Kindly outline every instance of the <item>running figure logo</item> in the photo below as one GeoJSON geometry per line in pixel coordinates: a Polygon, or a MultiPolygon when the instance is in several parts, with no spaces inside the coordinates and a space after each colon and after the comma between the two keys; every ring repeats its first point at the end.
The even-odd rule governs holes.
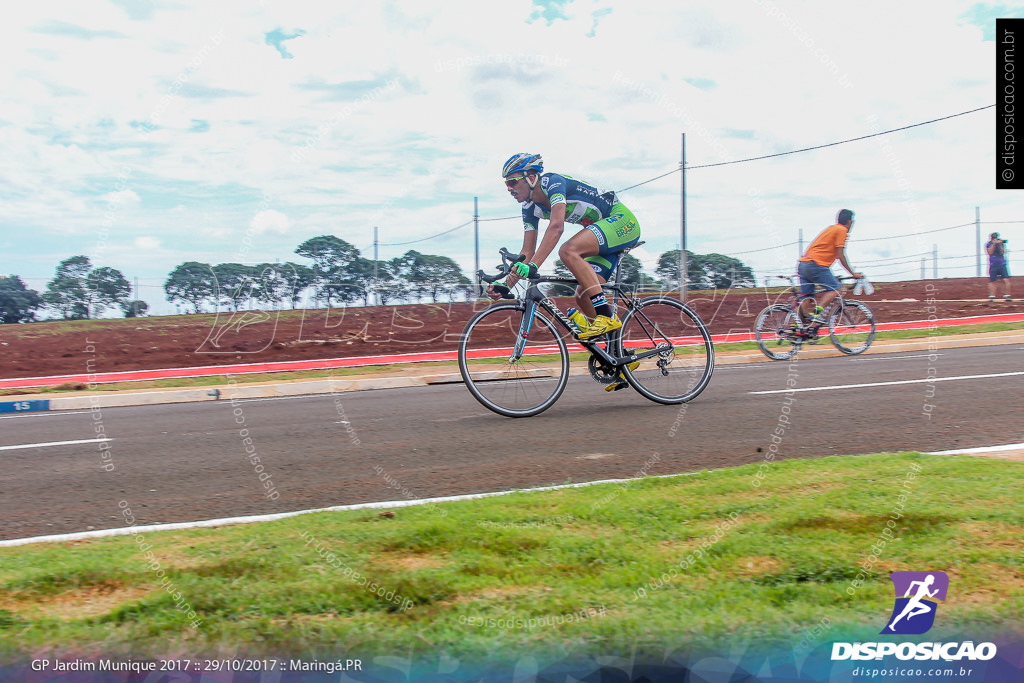
{"type": "Polygon", "coordinates": [[[923,572],[904,571],[891,573],[890,577],[893,582],[896,594],[894,609],[887,625],[880,634],[896,634],[913,635],[926,633],[933,625],[938,601],[945,601],[950,580],[944,572],[937,571],[923,572]]]}

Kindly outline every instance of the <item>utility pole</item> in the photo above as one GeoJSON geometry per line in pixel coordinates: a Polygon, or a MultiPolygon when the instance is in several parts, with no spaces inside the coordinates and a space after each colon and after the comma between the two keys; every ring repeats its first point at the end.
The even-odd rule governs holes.
{"type": "Polygon", "coordinates": [[[976,206],[976,218],[975,222],[976,232],[976,274],[979,278],[982,274],[982,268],[981,247],[982,243],[981,239],[980,218],[980,207],[976,206]]]}
{"type": "Polygon", "coordinates": [[[687,298],[687,268],[686,245],[686,194],[685,171],[685,133],[682,133],[681,144],[681,159],[680,163],[681,179],[681,243],[679,263],[680,263],[680,300],[685,303],[687,298]]]}
{"type": "Polygon", "coordinates": [[[799,227],[798,232],[798,259],[802,257],[804,252],[803,243],[803,229],[799,227]]]}
{"type": "Polygon", "coordinates": [[[921,280],[927,279],[926,278],[926,258],[922,257],[921,260],[921,280]]]}
{"type": "Polygon", "coordinates": [[[937,257],[937,244],[933,244],[933,278],[938,280],[937,257]]]}
{"type": "Polygon", "coordinates": [[[480,269],[479,264],[479,224],[478,197],[474,196],[474,251],[475,255],[473,279],[475,284],[474,291],[474,298],[480,297],[482,293],[481,283],[477,274],[480,269]]]}
{"type": "Polygon", "coordinates": [[[376,306],[380,306],[379,295],[378,270],[378,227],[374,226],[374,253],[373,276],[374,300],[376,306]]]}

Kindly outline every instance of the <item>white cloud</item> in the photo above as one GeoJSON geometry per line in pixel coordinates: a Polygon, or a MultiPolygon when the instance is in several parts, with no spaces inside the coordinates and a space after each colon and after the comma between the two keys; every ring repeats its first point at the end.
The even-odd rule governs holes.
{"type": "Polygon", "coordinates": [[[106,204],[117,207],[140,203],[140,199],[137,193],[130,189],[126,189],[105,194],[101,198],[106,204]]]}
{"type": "Polygon", "coordinates": [[[134,246],[141,250],[155,250],[160,248],[161,243],[160,239],[150,236],[142,236],[134,238],[134,246]]]}
{"type": "Polygon", "coordinates": [[[256,234],[261,234],[270,233],[284,235],[289,234],[289,220],[287,216],[279,211],[270,209],[258,212],[250,222],[250,226],[256,234]]]}

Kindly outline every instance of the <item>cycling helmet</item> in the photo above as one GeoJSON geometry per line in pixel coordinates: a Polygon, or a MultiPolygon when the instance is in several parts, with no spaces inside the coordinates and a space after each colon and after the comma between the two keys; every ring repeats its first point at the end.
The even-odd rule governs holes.
{"type": "Polygon", "coordinates": [[[507,177],[513,173],[518,172],[534,172],[539,174],[543,172],[543,161],[540,155],[533,155],[526,153],[515,154],[505,162],[502,172],[502,177],[507,177]]]}

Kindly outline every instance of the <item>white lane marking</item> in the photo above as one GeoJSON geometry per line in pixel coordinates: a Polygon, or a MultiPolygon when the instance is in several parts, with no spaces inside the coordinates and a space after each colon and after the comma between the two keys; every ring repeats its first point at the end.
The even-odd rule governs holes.
{"type": "Polygon", "coordinates": [[[0,446],[0,451],[11,450],[35,448],[55,446],[84,444],[87,443],[100,443],[112,441],[112,438],[96,438],[94,439],[73,440],[65,441],[49,442],[4,446],[0,446]]]}
{"type": "Polygon", "coordinates": [[[1008,444],[995,446],[979,447],[974,448],[958,449],[926,453],[930,455],[952,455],[969,454],[991,452],[998,452],[1018,450],[1024,449],[1024,443],[1008,444]]]}
{"type": "Polygon", "coordinates": [[[33,418],[60,416],[68,415],[85,414],[92,412],[88,410],[79,410],[77,411],[49,411],[27,412],[19,414],[0,416],[0,419],[33,418]]]}
{"type": "Polygon", "coordinates": [[[911,384],[920,383],[931,383],[938,382],[1003,377],[1024,375],[1024,371],[997,373],[992,374],[926,378],[910,380],[840,385],[775,390],[755,391],[748,392],[748,394],[760,395],[784,393],[834,390],[911,384]]]}
{"type": "MultiPolygon", "coordinates": [[[[41,542],[62,542],[92,538],[108,537],[156,531],[166,531],[280,520],[285,518],[318,512],[386,508],[393,508],[477,499],[521,493],[543,492],[571,488],[581,488],[599,484],[623,483],[637,481],[636,477],[625,479],[615,479],[494,492],[449,496],[416,500],[389,501],[327,507],[289,512],[178,523],[158,524],[128,527],[16,539],[0,540],[0,547],[8,547],[41,542]]],[[[695,476],[700,472],[664,475],[647,475],[647,479],[695,476]]]]}
{"type": "Polygon", "coordinates": [[[863,362],[868,361],[876,362],[877,361],[886,361],[916,358],[927,358],[930,356],[941,356],[945,354],[936,353],[934,354],[923,354],[899,356],[861,356],[854,359],[854,360],[863,362]]]}

